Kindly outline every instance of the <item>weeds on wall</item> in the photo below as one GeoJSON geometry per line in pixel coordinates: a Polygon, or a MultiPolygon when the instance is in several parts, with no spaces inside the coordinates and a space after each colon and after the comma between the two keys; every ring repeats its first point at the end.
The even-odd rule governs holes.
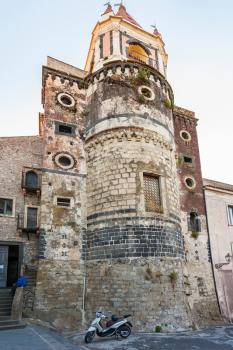
{"type": "Polygon", "coordinates": [[[172,271],[169,275],[169,278],[172,285],[173,290],[174,289],[177,281],[178,279],[178,273],[176,271],[172,271]]]}
{"type": "Polygon", "coordinates": [[[174,107],[174,103],[168,99],[164,99],[166,100],[163,100],[163,102],[166,108],[171,109],[175,108],[174,107]]]}
{"type": "Polygon", "coordinates": [[[194,231],[191,233],[191,237],[195,239],[197,239],[199,236],[199,232],[194,231]]]}
{"type": "Polygon", "coordinates": [[[137,73],[129,77],[129,82],[130,80],[131,85],[135,86],[144,85],[149,85],[149,79],[150,73],[148,69],[146,68],[139,68],[137,73]]]}

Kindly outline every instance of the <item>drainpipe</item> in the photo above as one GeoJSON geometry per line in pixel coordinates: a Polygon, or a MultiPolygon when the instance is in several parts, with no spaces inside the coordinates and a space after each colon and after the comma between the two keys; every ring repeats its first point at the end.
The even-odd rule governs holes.
{"type": "MultiPolygon", "coordinates": [[[[82,300],[82,325],[84,326],[86,325],[85,310],[85,306],[86,288],[87,275],[86,268],[86,263],[87,245],[85,241],[85,250],[83,260],[84,264],[83,265],[83,283],[82,300]]],[[[83,235],[82,238],[83,240],[83,235]]]]}
{"type": "Polygon", "coordinates": [[[206,215],[207,231],[209,244],[210,252],[211,265],[213,277],[214,283],[215,293],[217,298],[217,302],[220,314],[222,316],[221,308],[220,305],[219,296],[217,291],[217,287],[215,278],[214,269],[213,263],[212,254],[210,243],[210,236],[209,225],[207,209],[205,187],[203,187],[204,200],[204,204],[206,215]]]}

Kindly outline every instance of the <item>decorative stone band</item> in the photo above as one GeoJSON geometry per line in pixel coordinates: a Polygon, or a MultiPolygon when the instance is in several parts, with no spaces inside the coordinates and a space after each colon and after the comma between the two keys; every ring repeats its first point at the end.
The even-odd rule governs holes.
{"type": "MultiPolygon", "coordinates": [[[[80,90],[84,89],[85,86],[84,81],[83,79],[76,76],[71,75],[67,73],[60,71],[57,70],[50,67],[43,66],[42,79],[42,88],[43,86],[42,93],[42,103],[44,103],[44,95],[45,89],[44,89],[46,82],[49,77],[51,77],[52,80],[56,80],[54,79],[58,78],[60,79],[60,83],[63,84],[67,81],[68,81],[70,86],[76,85],[79,89],[80,90]]],[[[84,100],[85,97],[81,95],[80,98],[81,96],[84,100]]]]}
{"type": "Polygon", "coordinates": [[[83,252],[82,256],[84,260],[98,260],[123,258],[146,257],[165,257],[184,258],[184,245],[183,238],[181,233],[180,226],[169,220],[157,220],[157,224],[146,225],[144,220],[138,220],[137,224],[133,218],[129,225],[130,218],[127,218],[128,223],[126,226],[122,221],[121,225],[111,220],[112,225],[108,227],[100,227],[93,230],[88,229],[87,232],[83,233],[83,252]]]}
{"type": "Polygon", "coordinates": [[[152,67],[145,64],[132,62],[130,61],[125,62],[119,61],[115,61],[107,64],[102,68],[94,73],[89,75],[85,79],[85,84],[86,88],[89,84],[105,79],[108,76],[115,74],[123,74],[127,72],[129,75],[133,75],[137,73],[140,68],[144,68],[148,70],[149,74],[149,79],[157,84],[162,90],[166,94],[168,93],[170,100],[173,101],[174,99],[172,88],[162,74],[152,67]]]}
{"type": "Polygon", "coordinates": [[[76,84],[80,90],[85,89],[92,83],[105,79],[108,76],[110,76],[116,73],[122,74],[126,72],[130,75],[134,75],[142,67],[147,69],[150,74],[149,79],[157,84],[165,94],[168,94],[171,101],[173,101],[174,97],[172,89],[170,85],[167,81],[162,74],[155,69],[145,64],[132,62],[130,61],[125,62],[119,61],[115,61],[107,64],[101,69],[92,74],[89,75],[83,79],[79,77],[51,68],[52,67],[43,66],[43,70],[42,75],[43,79],[42,84],[43,88],[42,99],[43,104],[44,102],[44,88],[47,80],[50,76],[54,80],[59,77],[61,84],[65,83],[65,80],[69,82],[70,86],[76,84]]]}
{"type": "Polygon", "coordinates": [[[123,114],[109,115],[99,120],[94,123],[88,128],[86,129],[87,139],[91,136],[92,136],[92,133],[95,133],[95,129],[94,129],[96,125],[108,120],[115,119],[117,118],[118,121],[122,119],[120,118],[129,118],[127,119],[134,118],[140,118],[144,120],[148,120],[154,125],[158,125],[166,129],[169,133],[172,138],[174,138],[174,136],[173,134],[167,125],[162,123],[158,120],[155,118],[151,117],[146,113],[142,114],[138,113],[139,114],[127,113],[123,114]]]}
{"type": "Polygon", "coordinates": [[[87,153],[88,153],[99,144],[103,145],[105,143],[114,139],[120,142],[127,140],[128,141],[134,141],[138,142],[142,141],[147,143],[151,142],[155,144],[155,145],[160,144],[161,147],[171,151],[173,150],[173,145],[169,143],[159,134],[153,131],[146,130],[142,128],[136,127],[125,127],[123,128],[116,128],[108,130],[105,130],[99,133],[86,138],[86,144],[85,149],[87,153]]]}

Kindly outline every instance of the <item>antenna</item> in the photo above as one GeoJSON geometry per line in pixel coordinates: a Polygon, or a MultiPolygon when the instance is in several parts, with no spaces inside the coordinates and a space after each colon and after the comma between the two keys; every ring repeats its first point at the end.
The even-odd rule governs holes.
{"type": "Polygon", "coordinates": [[[110,1],[106,3],[105,2],[104,6],[107,6],[111,4],[110,1]]]}
{"type": "Polygon", "coordinates": [[[123,4],[123,0],[120,1],[122,2],[115,4],[113,5],[115,6],[119,6],[123,4]]]}

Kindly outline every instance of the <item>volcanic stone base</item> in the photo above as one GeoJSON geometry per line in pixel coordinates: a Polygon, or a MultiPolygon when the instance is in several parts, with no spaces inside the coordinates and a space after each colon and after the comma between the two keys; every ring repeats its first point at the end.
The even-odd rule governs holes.
{"type": "Polygon", "coordinates": [[[82,267],[78,261],[41,260],[40,263],[38,272],[35,302],[34,317],[51,324],[59,330],[76,330],[80,328],[84,321],[82,314],[82,304],[83,282],[83,278],[82,267]]]}
{"type": "Polygon", "coordinates": [[[167,258],[133,258],[131,259],[115,259],[111,261],[101,261],[87,262],[87,281],[86,304],[86,320],[90,321],[94,318],[94,314],[97,310],[101,310],[107,313],[112,313],[117,315],[132,314],[134,329],[140,331],[155,331],[155,326],[162,323],[173,330],[192,326],[191,316],[183,286],[183,268],[181,259],[167,258]],[[177,272],[178,278],[172,285],[169,275],[173,271],[177,272]]]}

